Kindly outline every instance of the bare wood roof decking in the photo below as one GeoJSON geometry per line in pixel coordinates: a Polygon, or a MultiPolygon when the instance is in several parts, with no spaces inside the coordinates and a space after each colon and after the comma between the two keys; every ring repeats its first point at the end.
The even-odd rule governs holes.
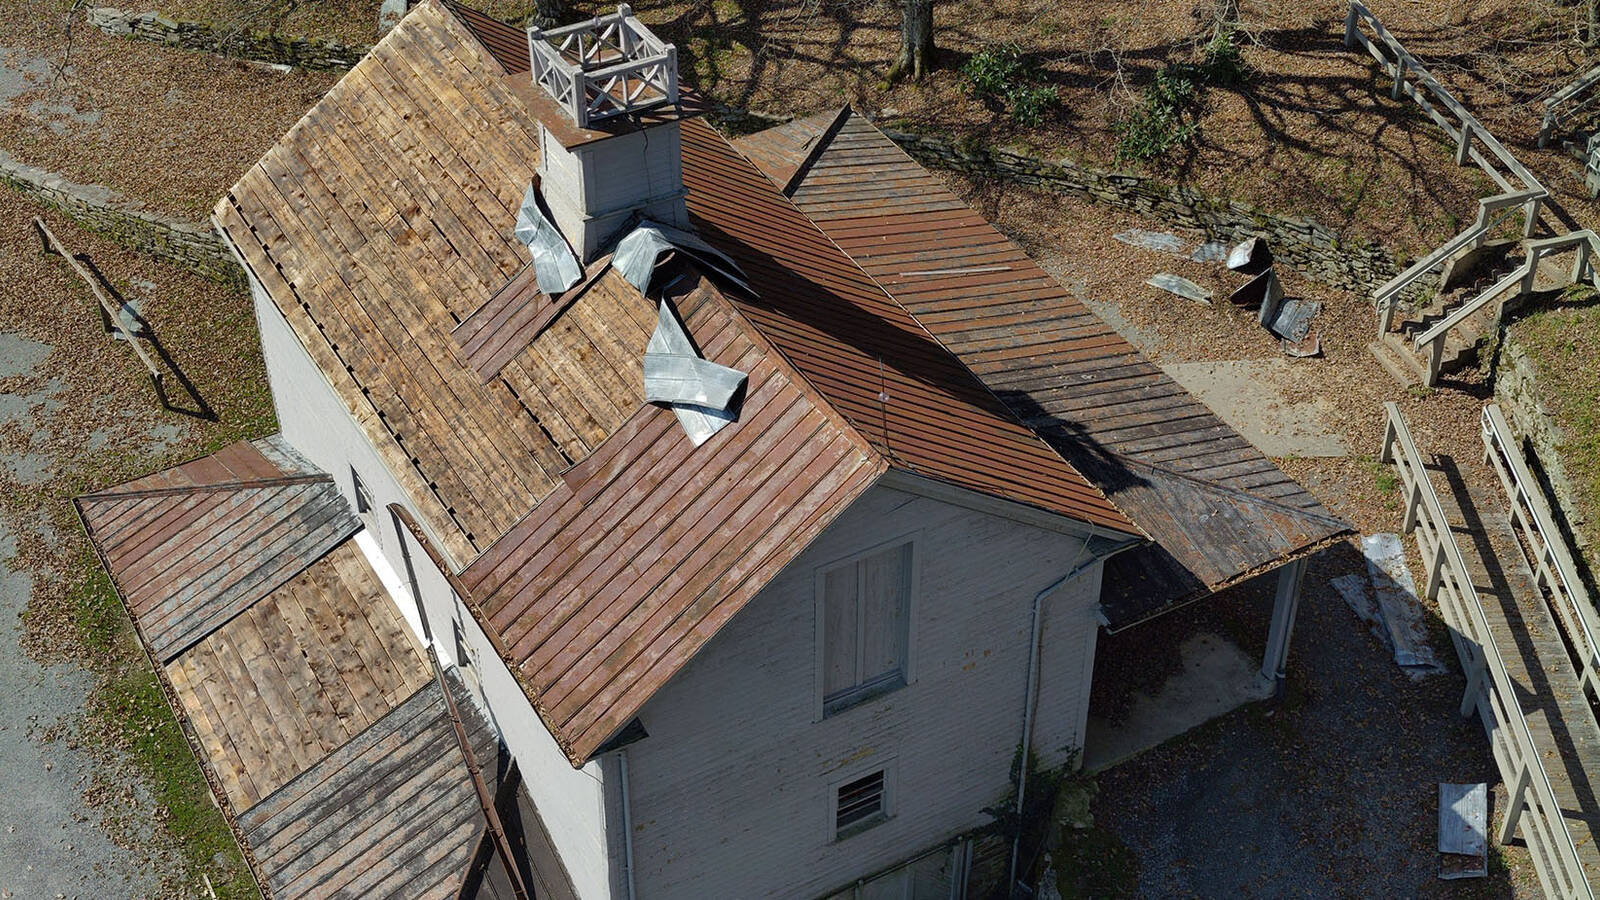
{"type": "MultiPolygon", "coordinates": [[[[398,893],[408,897],[456,898],[483,833],[482,814],[441,695],[416,638],[355,542],[347,537],[311,558],[293,540],[262,546],[241,559],[229,545],[210,565],[220,571],[263,569],[283,573],[281,583],[241,604],[226,620],[204,603],[175,607],[147,589],[154,602],[138,605],[123,597],[141,639],[172,631],[200,636],[165,659],[161,671],[257,875],[275,898],[362,897],[398,893]]],[[[212,497],[256,490],[261,483],[298,488],[327,486],[341,509],[348,509],[325,475],[312,469],[275,438],[230,446],[217,454],[77,500],[93,540],[118,586],[159,558],[165,545],[135,538],[160,529],[173,513],[142,503],[149,495],[212,497]]],[[[493,730],[464,693],[458,703],[486,774],[498,780],[508,766],[493,730]]],[[[296,522],[289,508],[256,502],[241,509],[237,528],[272,534],[273,525],[296,522]]],[[[493,874],[477,881],[477,897],[499,896],[493,874]]]]}
{"type": "Polygon", "coordinates": [[[165,663],[269,593],[360,528],[328,475],[314,470],[276,436],[257,441],[236,443],[211,456],[77,499],[86,527],[101,552],[146,641],[165,663]]]}
{"type": "Polygon", "coordinates": [[[1105,607],[1114,627],[1125,627],[1174,603],[1223,588],[1350,530],[1281,470],[1060,286],[1021,250],[862,117],[844,110],[812,117],[737,141],[779,184],[790,184],[796,204],[992,388],[1012,410],[1097,484],[1154,539],[1155,545],[1120,555],[1109,563],[1105,607]]]}
{"type": "Polygon", "coordinates": [[[418,644],[353,542],[347,541],[166,664],[165,669],[200,742],[212,758],[213,769],[236,809],[247,809],[375,723],[432,678],[418,644]]]}

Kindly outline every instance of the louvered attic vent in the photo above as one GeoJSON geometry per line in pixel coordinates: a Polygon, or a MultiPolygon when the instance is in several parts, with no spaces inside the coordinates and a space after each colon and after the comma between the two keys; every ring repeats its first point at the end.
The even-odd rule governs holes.
{"type": "Polygon", "coordinates": [[[836,813],[836,836],[841,839],[866,829],[885,820],[887,816],[885,801],[885,770],[879,770],[838,787],[836,813]]]}

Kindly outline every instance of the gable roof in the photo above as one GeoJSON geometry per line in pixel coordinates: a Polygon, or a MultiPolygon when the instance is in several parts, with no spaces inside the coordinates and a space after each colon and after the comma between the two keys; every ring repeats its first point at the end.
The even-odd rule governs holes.
{"type": "Polygon", "coordinates": [[[1019,248],[863,117],[847,109],[804,119],[738,140],[735,145],[763,165],[773,181],[788,188],[796,205],[997,393],[1012,410],[1100,488],[1153,538],[1154,544],[1111,559],[1103,604],[1113,628],[1125,627],[1174,604],[1221,589],[1350,532],[1349,527],[1055,281],[1019,248]]]}
{"type": "Polygon", "coordinates": [[[749,274],[755,294],[725,293],[691,269],[675,302],[692,340],[714,361],[751,373],[741,420],[695,450],[663,410],[644,404],[640,366],[657,309],[614,270],[597,268],[561,298],[542,298],[528,285],[528,252],[511,236],[517,209],[538,157],[525,85],[490,53],[528,52],[522,31],[430,1],[415,8],[217,206],[216,221],[415,502],[419,518],[458,568],[476,615],[573,763],[582,763],[830,521],[891,466],[1124,535],[1137,530],[1101,493],[1031,431],[712,128],[696,120],[682,122],[684,176],[693,227],[749,274]],[[492,33],[476,41],[461,22],[492,33]]]}
{"type": "Polygon", "coordinates": [[[123,598],[158,659],[165,663],[280,586],[360,528],[329,476],[310,466],[277,435],[256,441],[235,443],[213,455],[76,499],[86,528],[100,550],[123,598]]]}

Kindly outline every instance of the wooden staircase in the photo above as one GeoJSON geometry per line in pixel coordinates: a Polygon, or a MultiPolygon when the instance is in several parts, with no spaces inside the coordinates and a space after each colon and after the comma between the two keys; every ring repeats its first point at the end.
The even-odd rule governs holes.
{"type": "Polygon", "coordinates": [[[1440,290],[1428,305],[1403,315],[1393,308],[1380,316],[1380,335],[1370,348],[1379,361],[1403,383],[1433,386],[1440,376],[1456,372],[1475,363],[1484,338],[1495,335],[1507,308],[1534,294],[1554,293],[1584,278],[1600,283],[1589,260],[1600,248],[1600,240],[1587,230],[1551,238],[1523,239],[1509,253],[1487,252],[1501,249],[1470,244],[1446,261],[1440,290]],[[1577,259],[1570,267],[1551,258],[1567,250],[1577,250],[1577,259]],[[1457,286],[1456,272],[1468,272],[1469,283],[1457,286]]]}

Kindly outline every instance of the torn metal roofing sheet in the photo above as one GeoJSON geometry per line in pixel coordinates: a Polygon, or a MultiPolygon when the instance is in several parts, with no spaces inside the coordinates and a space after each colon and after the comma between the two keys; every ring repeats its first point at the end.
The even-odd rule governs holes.
{"type": "Polygon", "coordinates": [[[697,353],[667,299],[663,297],[659,302],[658,325],[646,347],[642,372],[646,402],[669,404],[693,444],[699,446],[729,423],[737,419],[736,401],[746,386],[748,376],[744,372],[706,360],[697,353]]]}
{"type": "Polygon", "coordinates": [[[618,242],[613,255],[613,262],[625,279],[643,294],[649,293],[650,281],[657,263],[663,255],[676,250],[688,254],[708,269],[722,275],[744,290],[751,290],[745,275],[733,260],[692,233],[645,219],[618,242]]]}
{"type": "Polygon", "coordinates": [[[296,575],[361,527],[329,476],[309,466],[279,436],[234,444],[210,456],[75,500],[90,537],[99,549],[114,581],[158,659],[166,662],[296,575]]]}
{"type": "Polygon", "coordinates": [[[574,286],[583,277],[583,271],[561,233],[543,213],[536,188],[530,183],[526,190],[518,211],[514,231],[515,237],[529,248],[539,289],[549,296],[557,296],[574,286]]]}
{"type": "MultiPolygon", "coordinates": [[[[1025,253],[861,116],[852,113],[812,161],[792,192],[797,205],[1005,400],[1012,409],[1099,487],[1157,543],[1113,558],[1106,583],[1105,609],[1114,627],[1123,627],[1168,607],[1241,580],[1349,533],[1349,527],[1047,275],[1025,253]],[[965,268],[964,272],[928,277],[923,270],[965,268]]],[[[766,137],[764,152],[780,141],[766,137]]]]}

